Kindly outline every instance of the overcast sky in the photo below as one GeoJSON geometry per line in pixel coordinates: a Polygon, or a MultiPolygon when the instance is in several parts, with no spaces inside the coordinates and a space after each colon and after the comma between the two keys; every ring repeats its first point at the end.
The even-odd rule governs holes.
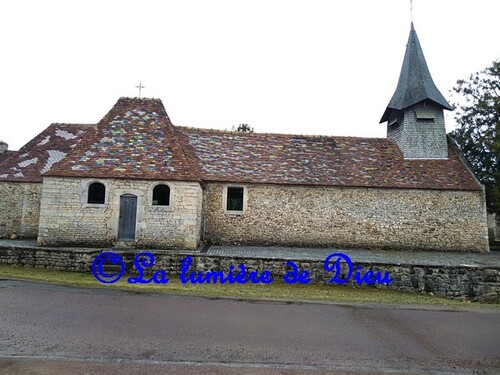
{"type": "MultiPolygon", "coordinates": [[[[0,125],[0,139],[9,143],[9,149],[18,149],[51,123],[97,123],[121,96],[138,96],[137,84],[144,83],[143,96],[161,98],[174,125],[228,129],[240,123],[248,123],[260,132],[386,137],[385,125],[378,123],[396,87],[410,27],[410,0],[265,0],[237,1],[198,0],[158,1],[145,0],[93,1],[12,0],[0,2],[0,25],[1,45],[0,74],[2,115],[0,125]]],[[[500,57],[500,0],[414,0],[413,19],[434,81],[445,97],[458,79],[487,66],[500,57]]],[[[453,129],[452,121],[448,121],[448,130],[453,129]]]]}

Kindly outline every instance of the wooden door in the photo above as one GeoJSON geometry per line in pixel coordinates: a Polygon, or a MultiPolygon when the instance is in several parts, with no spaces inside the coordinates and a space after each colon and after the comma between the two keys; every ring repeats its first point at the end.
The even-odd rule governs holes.
{"type": "Polygon", "coordinates": [[[120,197],[120,208],[119,221],[118,240],[135,240],[136,225],[137,209],[137,196],[130,194],[126,194],[121,196],[120,197]]]}

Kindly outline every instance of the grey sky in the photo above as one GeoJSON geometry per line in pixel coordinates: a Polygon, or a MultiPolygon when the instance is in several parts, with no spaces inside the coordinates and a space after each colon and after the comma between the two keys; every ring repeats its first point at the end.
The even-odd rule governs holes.
{"type": "MultiPolygon", "coordinates": [[[[178,125],[227,129],[244,121],[260,132],[268,132],[385,137],[385,126],[378,122],[396,86],[410,27],[410,0],[355,0],[343,1],[321,0],[183,1],[119,0],[52,1],[17,0],[0,2],[0,31],[2,38],[0,63],[2,116],[0,128],[0,138],[8,143],[11,149],[17,149],[53,122],[95,123],[103,117],[120,96],[137,96],[136,84],[144,83],[143,96],[161,98],[174,124],[178,125]]],[[[500,56],[500,21],[500,0],[414,0],[414,18],[415,26],[434,80],[445,97],[457,80],[485,67],[500,56]]]]}

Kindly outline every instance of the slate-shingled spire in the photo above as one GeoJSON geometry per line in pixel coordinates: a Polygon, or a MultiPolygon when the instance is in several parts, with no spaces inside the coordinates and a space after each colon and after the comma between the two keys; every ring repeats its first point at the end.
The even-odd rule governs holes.
{"type": "Polygon", "coordinates": [[[380,122],[387,122],[387,138],[395,140],[405,159],[447,159],[448,151],[443,110],[452,108],[436,87],[433,81],[425,60],[418,38],[412,23],[408,42],[397,88],[380,122]]]}
{"type": "Polygon", "coordinates": [[[409,107],[425,100],[433,101],[444,109],[451,110],[452,108],[440,92],[434,83],[430,73],[417,35],[412,21],[411,28],[403,63],[398,83],[396,90],[385,111],[380,121],[381,123],[389,120],[390,113],[394,110],[403,110],[409,107]]]}

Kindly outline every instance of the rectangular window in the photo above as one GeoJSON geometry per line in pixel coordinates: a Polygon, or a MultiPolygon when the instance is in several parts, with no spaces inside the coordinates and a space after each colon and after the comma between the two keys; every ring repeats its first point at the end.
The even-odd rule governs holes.
{"type": "Polygon", "coordinates": [[[243,201],[244,191],[243,187],[228,187],[227,190],[227,211],[243,211],[243,201]]]}

